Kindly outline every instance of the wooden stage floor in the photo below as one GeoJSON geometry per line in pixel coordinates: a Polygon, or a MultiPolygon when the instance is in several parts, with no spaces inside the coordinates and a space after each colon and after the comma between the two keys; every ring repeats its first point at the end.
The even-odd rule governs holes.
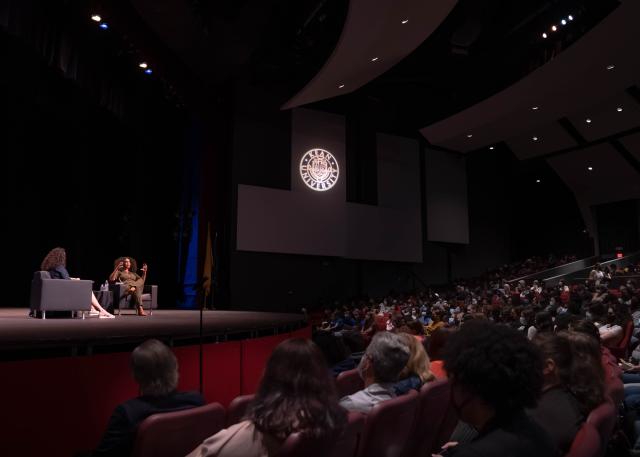
{"type": "MultiPolygon", "coordinates": [[[[0,308],[0,359],[12,359],[66,355],[86,355],[96,352],[117,352],[131,349],[131,347],[148,338],[157,338],[175,345],[192,344],[199,342],[199,312],[195,310],[155,310],[151,316],[143,317],[136,316],[131,310],[114,319],[84,318],[48,318],[44,320],[28,317],[28,308],[0,308]]],[[[241,311],[208,310],[203,312],[203,336],[205,342],[212,342],[245,339],[292,331],[305,326],[304,315],[282,313],[241,311]]]]}

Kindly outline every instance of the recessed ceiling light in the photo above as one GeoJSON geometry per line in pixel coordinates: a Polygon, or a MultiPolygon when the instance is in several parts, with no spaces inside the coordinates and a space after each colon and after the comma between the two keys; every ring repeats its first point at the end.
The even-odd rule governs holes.
{"type": "Polygon", "coordinates": [[[545,39],[548,37],[547,33],[545,32],[542,33],[542,38],[545,39]]]}
{"type": "Polygon", "coordinates": [[[593,171],[593,167],[589,166],[587,168],[588,171],[593,171]]]}
{"type": "Polygon", "coordinates": [[[536,183],[541,183],[541,180],[540,179],[536,179],[536,183]]]}
{"type": "Polygon", "coordinates": [[[473,136],[473,134],[467,134],[467,138],[472,138],[473,136]]]}
{"type": "Polygon", "coordinates": [[[568,15],[568,19],[569,21],[573,21],[573,19],[574,19],[572,15],[568,15]]]}
{"type": "Polygon", "coordinates": [[[613,70],[615,67],[615,65],[611,64],[607,66],[606,69],[609,70],[613,70]]]}
{"type": "Polygon", "coordinates": [[[96,22],[101,22],[102,19],[100,15],[95,14],[91,16],[91,19],[96,22]]]}
{"type": "Polygon", "coordinates": [[[557,27],[556,25],[552,25],[551,28],[551,30],[555,32],[556,30],[557,32],[557,27]]]}
{"type": "Polygon", "coordinates": [[[144,69],[148,67],[148,64],[145,62],[141,62],[140,64],[139,62],[139,67],[144,69]]]}
{"type": "Polygon", "coordinates": [[[375,57],[370,60],[373,62],[374,62],[378,60],[380,58],[377,57],[375,57]]]}
{"type": "Polygon", "coordinates": [[[100,24],[99,27],[104,30],[108,29],[108,24],[103,22],[103,23],[100,24]]]}
{"type": "Polygon", "coordinates": [[[494,146],[490,146],[489,149],[490,150],[494,150],[494,146]]]}
{"type": "Polygon", "coordinates": [[[562,19],[561,22],[562,25],[566,25],[567,23],[568,22],[564,19],[562,19]]]}
{"type": "Polygon", "coordinates": [[[593,121],[589,118],[588,118],[584,120],[586,121],[585,122],[588,124],[589,124],[593,121]]]}
{"type": "Polygon", "coordinates": [[[618,112],[622,112],[623,110],[623,108],[621,107],[617,107],[616,110],[618,112]]]}
{"type": "Polygon", "coordinates": [[[539,139],[537,136],[533,136],[532,139],[534,142],[539,140],[539,139]]]}
{"type": "Polygon", "coordinates": [[[340,89],[344,88],[345,86],[345,84],[341,84],[337,87],[340,89]]]}
{"type": "Polygon", "coordinates": [[[539,106],[533,106],[531,109],[535,111],[539,109],[539,106]]]}
{"type": "Polygon", "coordinates": [[[403,24],[409,23],[408,22],[409,20],[407,19],[405,19],[400,22],[403,24]]]}

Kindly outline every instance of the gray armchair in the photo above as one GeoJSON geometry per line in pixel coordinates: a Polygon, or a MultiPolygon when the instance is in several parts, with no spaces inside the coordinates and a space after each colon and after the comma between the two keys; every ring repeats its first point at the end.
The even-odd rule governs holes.
{"type": "MultiPolygon", "coordinates": [[[[121,309],[133,309],[131,302],[131,296],[126,294],[127,286],[121,283],[110,284],[109,288],[113,293],[114,313],[116,309],[117,311],[116,315],[120,315],[121,309]]],[[[157,309],[157,305],[158,285],[149,285],[145,284],[143,289],[142,298],[142,307],[151,315],[154,309],[157,309]]]]}
{"type": "Polygon", "coordinates": [[[64,311],[81,312],[84,319],[84,311],[90,311],[91,308],[92,280],[74,280],[52,279],[47,271],[36,271],[31,283],[30,307],[33,312],[42,311],[42,319],[46,319],[46,311],[64,311]]]}

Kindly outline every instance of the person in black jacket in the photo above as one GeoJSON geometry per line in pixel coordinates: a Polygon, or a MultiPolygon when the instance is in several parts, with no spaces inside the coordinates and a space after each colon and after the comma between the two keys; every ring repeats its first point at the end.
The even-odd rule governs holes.
{"type": "MultiPolygon", "coordinates": [[[[42,271],[47,271],[52,279],[77,280],[80,278],[71,278],[66,268],[66,252],[64,248],[56,247],[49,252],[42,261],[40,269],[42,271]]],[[[99,312],[99,318],[114,318],[114,316],[105,310],[100,304],[92,291],[91,298],[91,304],[94,309],[99,312]]]]}
{"type": "Polygon", "coordinates": [[[196,407],[204,405],[204,399],[199,392],[178,392],[176,389],[178,381],[178,365],[176,357],[168,347],[156,339],[151,339],[144,342],[134,349],[131,356],[131,366],[133,377],[138,384],[141,395],[125,402],[116,407],[110,419],[100,444],[92,454],[93,457],[123,457],[131,454],[138,426],[144,419],[153,414],[174,411],[196,407]]]}
{"type": "Polygon", "coordinates": [[[525,408],[531,408],[535,406],[543,385],[543,364],[541,352],[524,335],[509,327],[493,323],[487,320],[475,319],[468,322],[457,332],[451,336],[445,349],[444,366],[451,383],[451,404],[460,419],[478,432],[473,441],[453,446],[451,442],[443,454],[458,457],[556,457],[558,452],[551,438],[544,429],[525,413],[525,408]]]}

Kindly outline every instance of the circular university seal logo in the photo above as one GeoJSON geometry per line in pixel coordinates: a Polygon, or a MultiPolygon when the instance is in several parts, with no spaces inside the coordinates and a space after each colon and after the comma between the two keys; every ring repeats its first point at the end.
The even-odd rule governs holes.
{"type": "Polygon", "coordinates": [[[339,166],[334,156],[329,152],[323,149],[316,148],[308,151],[301,158],[299,169],[300,175],[305,184],[314,191],[326,191],[333,187],[337,181],[339,176],[339,166]]]}

